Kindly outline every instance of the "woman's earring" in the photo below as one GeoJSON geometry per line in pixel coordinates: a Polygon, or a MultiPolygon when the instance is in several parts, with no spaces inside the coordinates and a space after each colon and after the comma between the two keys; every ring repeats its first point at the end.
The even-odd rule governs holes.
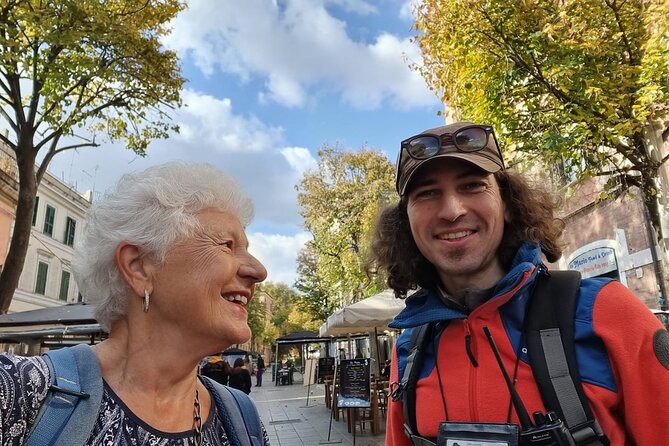
{"type": "Polygon", "coordinates": [[[145,313],[148,312],[149,309],[150,297],[148,290],[145,289],[144,292],[143,306],[143,310],[145,313]]]}

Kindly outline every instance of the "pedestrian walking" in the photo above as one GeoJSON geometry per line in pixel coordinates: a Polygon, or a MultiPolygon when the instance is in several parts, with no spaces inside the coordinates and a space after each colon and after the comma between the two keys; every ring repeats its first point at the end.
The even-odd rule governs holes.
{"type": "Polygon", "coordinates": [[[265,362],[263,357],[261,353],[260,355],[259,353],[257,361],[256,382],[256,383],[257,388],[262,386],[262,380],[265,369],[265,362]]]}

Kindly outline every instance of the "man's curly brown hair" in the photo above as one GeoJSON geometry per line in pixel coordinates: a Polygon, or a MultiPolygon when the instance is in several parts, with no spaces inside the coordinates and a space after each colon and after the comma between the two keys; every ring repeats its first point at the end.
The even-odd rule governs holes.
{"type": "MultiPolygon", "coordinates": [[[[519,174],[509,171],[500,171],[493,174],[498,183],[501,195],[512,221],[505,224],[502,240],[498,250],[498,255],[504,267],[509,268],[518,249],[526,241],[537,243],[548,261],[555,262],[562,256],[561,235],[564,229],[564,222],[554,216],[557,202],[550,193],[540,188],[533,187],[519,174]]],[[[407,212],[406,196],[395,205],[388,207],[381,212],[376,225],[368,268],[375,267],[385,269],[388,275],[387,283],[395,292],[396,296],[404,298],[410,289],[422,288],[433,289],[439,285],[439,278],[435,267],[421,254],[412,236],[407,212]]]]}

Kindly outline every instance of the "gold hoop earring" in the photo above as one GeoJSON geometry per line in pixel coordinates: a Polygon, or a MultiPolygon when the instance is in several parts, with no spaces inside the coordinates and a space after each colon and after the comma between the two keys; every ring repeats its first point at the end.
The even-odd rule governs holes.
{"type": "Polygon", "coordinates": [[[149,309],[150,297],[148,290],[145,289],[144,291],[143,306],[143,310],[146,314],[147,313],[149,309]]]}

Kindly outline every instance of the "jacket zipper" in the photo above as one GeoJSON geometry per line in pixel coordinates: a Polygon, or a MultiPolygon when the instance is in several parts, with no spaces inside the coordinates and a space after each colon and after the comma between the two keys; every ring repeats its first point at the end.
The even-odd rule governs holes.
{"type": "Polygon", "coordinates": [[[469,369],[469,406],[471,410],[471,420],[478,420],[477,401],[477,385],[478,363],[475,357],[472,342],[471,325],[469,319],[464,319],[465,339],[465,345],[466,351],[472,365],[469,369]]]}

